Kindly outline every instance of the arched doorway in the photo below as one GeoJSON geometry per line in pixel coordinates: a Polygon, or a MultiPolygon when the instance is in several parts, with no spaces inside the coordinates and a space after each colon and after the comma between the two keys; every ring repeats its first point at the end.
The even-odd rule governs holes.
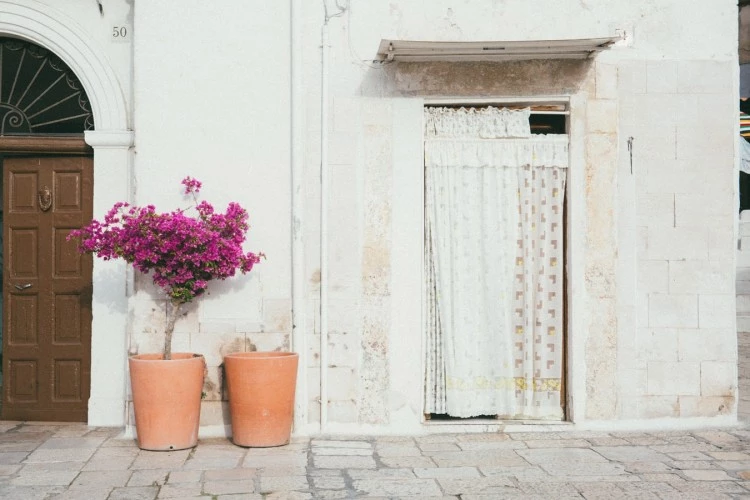
{"type": "MultiPolygon", "coordinates": [[[[63,2],[53,7],[48,4],[23,0],[0,0],[0,35],[27,41],[48,49],[61,59],[80,80],[88,96],[95,123],[95,129],[84,131],[85,143],[93,148],[95,169],[94,194],[94,212],[100,214],[119,201],[130,201],[134,135],[130,125],[132,117],[126,91],[127,85],[126,79],[132,78],[132,69],[119,62],[108,46],[78,22],[79,4],[63,2]]],[[[88,424],[96,426],[124,426],[127,413],[127,338],[129,277],[125,264],[98,260],[93,266],[91,389],[88,407],[88,424]]]]}
{"type": "Polygon", "coordinates": [[[38,45],[14,38],[0,37],[0,164],[2,168],[2,270],[2,401],[0,416],[6,420],[87,421],[91,374],[92,262],[91,256],[81,256],[65,237],[71,230],[88,222],[93,214],[93,150],[84,143],[84,131],[94,129],[94,119],[85,90],[72,70],[56,56],[38,45]]]}

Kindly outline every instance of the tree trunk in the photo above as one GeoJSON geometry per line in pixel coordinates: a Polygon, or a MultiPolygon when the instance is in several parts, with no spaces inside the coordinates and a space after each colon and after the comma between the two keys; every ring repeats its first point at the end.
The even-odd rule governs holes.
{"type": "Polygon", "coordinates": [[[165,336],[164,352],[163,360],[171,360],[172,346],[172,336],[174,329],[175,323],[182,305],[182,303],[177,301],[171,301],[171,310],[168,316],[167,324],[165,330],[165,336]]]}

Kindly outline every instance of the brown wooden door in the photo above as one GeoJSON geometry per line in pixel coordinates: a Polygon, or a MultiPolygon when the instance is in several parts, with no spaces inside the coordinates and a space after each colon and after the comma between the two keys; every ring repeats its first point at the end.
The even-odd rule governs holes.
{"type": "Polygon", "coordinates": [[[75,242],[65,241],[70,231],[85,224],[93,217],[93,162],[89,157],[55,157],[7,158],[3,158],[3,255],[3,383],[2,418],[16,420],[71,421],[86,421],[90,384],[92,256],[78,254],[75,242]],[[45,189],[49,191],[50,197],[44,197],[45,189]]]}

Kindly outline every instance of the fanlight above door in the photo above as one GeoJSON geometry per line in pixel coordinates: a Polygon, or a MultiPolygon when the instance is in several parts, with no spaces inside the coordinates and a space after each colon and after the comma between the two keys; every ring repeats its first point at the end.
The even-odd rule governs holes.
{"type": "Polygon", "coordinates": [[[42,47],[17,39],[0,37],[0,135],[69,134],[80,134],[85,130],[94,129],[94,123],[90,103],[80,82],[69,67],[53,54],[42,47]]]}

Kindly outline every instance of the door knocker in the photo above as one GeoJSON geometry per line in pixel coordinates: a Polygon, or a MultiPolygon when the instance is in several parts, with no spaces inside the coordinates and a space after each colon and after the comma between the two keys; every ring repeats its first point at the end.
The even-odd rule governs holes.
{"type": "Polygon", "coordinates": [[[50,189],[47,185],[41,190],[40,190],[38,194],[39,204],[42,211],[45,212],[49,210],[52,204],[52,194],[50,189]]]}

